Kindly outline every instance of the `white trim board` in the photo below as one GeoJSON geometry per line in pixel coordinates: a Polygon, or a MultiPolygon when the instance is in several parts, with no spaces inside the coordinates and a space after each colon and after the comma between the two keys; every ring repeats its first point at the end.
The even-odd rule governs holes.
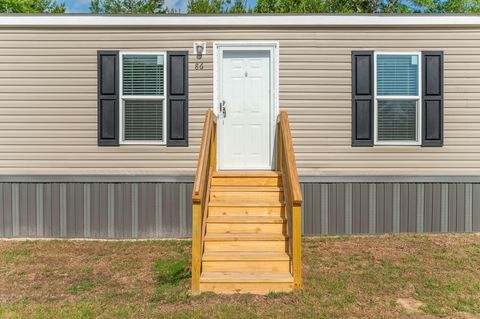
{"type": "Polygon", "coordinates": [[[449,26],[453,27],[468,26],[480,26],[480,15],[380,15],[376,14],[366,15],[324,15],[318,14],[292,15],[288,14],[266,15],[256,15],[252,14],[240,15],[169,15],[133,15],[129,16],[101,15],[84,15],[68,14],[66,15],[0,15],[0,27],[14,26],[18,27],[39,26],[58,26],[67,27],[90,26],[173,26],[181,27],[196,26],[318,26],[330,27],[335,26],[389,26],[393,27],[404,26],[427,26],[434,27],[449,26]]]}

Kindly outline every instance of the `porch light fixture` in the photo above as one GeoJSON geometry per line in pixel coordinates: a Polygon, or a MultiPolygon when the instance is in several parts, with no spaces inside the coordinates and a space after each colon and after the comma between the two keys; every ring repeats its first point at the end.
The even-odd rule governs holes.
{"type": "Polygon", "coordinates": [[[193,49],[196,55],[197,54],[199,56],[206,54],[206,42],[194,42],[193,49]]]}

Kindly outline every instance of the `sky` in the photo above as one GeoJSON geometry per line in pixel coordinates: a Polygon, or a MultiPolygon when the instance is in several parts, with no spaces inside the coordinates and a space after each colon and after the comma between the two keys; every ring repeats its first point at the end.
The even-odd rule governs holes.
{"type": "MultiPolygon", "coordinates": [[[[88,13],[89,11],[90,0],[64,0],[66,4],[68,14],[69,13],[88,13]]],[[[166,6],[170,8],[174,8],[182,12],[186,12],[187,2],[189,0],[165,0],[166,6]]],[[[256,0],[246,0],[250,7],[251,7],[255,4],[256,0]]],[[[63,1],[58,1],[61,2],[63,1]]]]}

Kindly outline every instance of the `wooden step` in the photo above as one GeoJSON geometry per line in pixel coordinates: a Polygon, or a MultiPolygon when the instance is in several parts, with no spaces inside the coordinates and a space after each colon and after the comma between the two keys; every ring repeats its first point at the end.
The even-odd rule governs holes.
{"type": "Polygon", "coordinates": [[[226,207],[237,207],[241,208],[250,207],[277,207],[282,208],[280,207],[284,206],[284,202],[279,200],[260,200],[256,201],[210,201],[209,203],[209,207],[219,207],[217,206],[226,207]]]}
{"type": "Polygon", "coordinates": [[[221,223],[242,224],[282,224],[286,222],[285,218],[278,216],[209,216],[207,219],[207,223],[221,223]]]}
{"type": "Polygon", "coordinates": [[[209,216],[207,220],[207,233],[272,233],[281,234],[286,232],[286,220],[280,216],[276,217],[268,216],[209,216]]]}
{"type": "Polygon", "coordinates": [[[285,273],[257,272],[248,273],[238,272],[203,272],[200,278],[200,282],[228,282],[232,283],[239,282],[249,282],[262,283],[273,282],[277,283],[284,282],[293,282],[293,278],[290,273],[286,272],[285,273]]]}
{"type": "Polygon", "coordinates": [[[234,170],[230,171],[217,171],[213,173],[213,177],[230,177],[228,178],[237,177],[277,177],[277,178],[282,176],[281,172],[275,171],[260,171],[262,170],[256,171],[251,170],[245,171],[237,170],[234,170]]]}
{"type": "Polygon", "coordinates": [[[223,252],[207,252],[203,255],[202,270],[207,272],[216,271],[253,272],[290,272],[290,258],[287,253],[283,252],[223,252]]]}
{"type": "Polygon", "coordinates": [[[229,251],[223,252],[211,252],[203,254],[203,260],[206,261],[260,261],[289,261],[290,257],[286,252],[227,252],[229,251]]]}
{"type": "Polygon", "coordinates": [[[279,252],[283,252],[287,251],[288,247],[288,242],[284,240],[269,241],[265,241],[261,240],[255,241],[205,241],[205,251],[207,252],[214,251],[218,252],[219,251],[254,252],[266,251],[279,252]]]}
{"type": "Polygon", "coordinates": [[[205,237],[205,242],[216,241],[283,241],[288,239],[288,235],[282,234],[272,234],[268,233],[264,234],[243,234],[239,233],[225,234],[213,234],[207,233],[205,237]]]}
{"type": "Polygon", "coordinates": [[[211,186],[210,191],[213,192],[281,192],[283,191],[283,187],[275,186],[277,185],[271,186],[261,186],[253,185],[249,186],[241,185],[243,186],[227,185],[219,185],[215,186],[211,186]]]}
{"type": "Polygon", "coordinates": [[[200,278],[200,291],[212,291],[218,293],[243,293],[266,294],[273,291],[278,292],[288,292],[293,290],[293,278],[289,272],[263,272],[265,273],[257,272],[253,273],[243,272],[203,272],[200,278]]]}
{"type": "Polygon", "coordinates": [[[276,203],[272,205],[268,206],[262,206],[253,204],[240,206],[236,205],[231,205],[224,203],[211,203],[209,206],[209,216],[267,216],[284,217],[284,206],[280,203],[276,203]]]}
{"type": "Polygon", "coordinates": [[[275,201],[273,200],[283,201],[284,198],[283,191],[247,191],[210,191],[210,201],[221,202],[235,202],[233,203],[242,202],[251,202],[256,203],[260,201],[275,201]]]}
{"type": "Polygon", "coordinates": [[[208,216],[262,216],[281,217],[285,217],[285,210],[284,203],[279,201],[238,202],[218,201],[213,201],[209,203],[208,212],[208,216]]]}
{"type": "Polygon", "coordinates": [[[216,234],[230,234],[234,233],[243,234],[257,234],[272,233],[281,234],[286,232],[287,226],[286,224],[275,224],[271,223],[263,224],[253,224],[249,223],[245,224],[237,224],[239,223],[230,224],[226,223],[226,224],[217,223],[207,224],[207,233],[216,234]]]}
{"type": "Polygon", "coordinates": [[[219,234],[207,233],[205,237],[205,252],[221,251],[254,252],[264,251],[275,252],[283,252],[287,251],[288,245],[287,236],[280,234],[234,234],[230,233],[224,234],[219,234]]]}
{"type": "Polygon", "coordinates": [[[240,171],[228,172],[223,171],[214,173],[212,180],[212,186],[218,186],[222,185],[227,186],[282,186],[281,174],[277,172],[266,171],[258,172],[238,172],[240,171]]]}

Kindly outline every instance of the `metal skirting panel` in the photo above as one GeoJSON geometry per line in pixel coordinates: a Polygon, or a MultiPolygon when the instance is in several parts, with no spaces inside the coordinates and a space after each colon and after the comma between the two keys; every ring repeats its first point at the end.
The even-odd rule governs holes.
{"type": "MultiPolygon", "coordinates": [[[[95,238],[108,239],[189,237],[191,233],[191,194],[193,185],[189,182],[123,183],[0,183],[0,238],[95,238]]],[[[304,198],[303,209],[303,235],[348,234],[367,234],[413,232],[480,232],[480,184],[472,183],[342,183],[304,182],[301,186],[304,198]]]]}
{"type": "Polygon", "coordinates": [[[191,219],[191,201],[192,183],[0,183],[0,237],[41,238],[100,238],[102,239],[190,237],[191,219]]]}
{"type": "Polygon", "coordinates": [[[304,197],[303,209],[304,217],[303,223],[304,235],[335,234],[368,234],[414,232],[480,232],[480,184],[462,183],[302,183],[302,190],[304,197]]]}

